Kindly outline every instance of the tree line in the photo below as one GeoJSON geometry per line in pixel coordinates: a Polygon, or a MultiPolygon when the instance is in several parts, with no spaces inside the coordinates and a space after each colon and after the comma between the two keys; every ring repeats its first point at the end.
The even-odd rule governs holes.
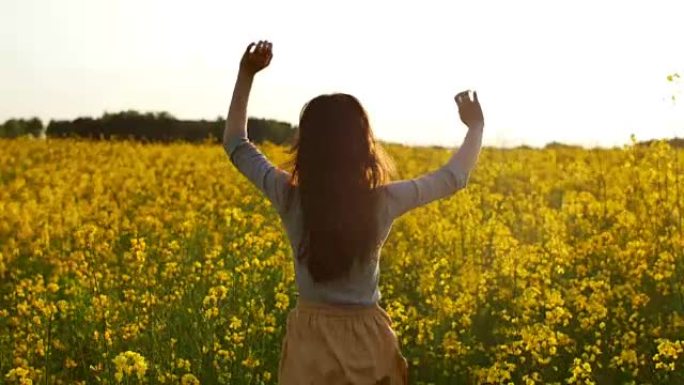
{"type": "Polygon", "coordinates": [[[10,119],[1,124],[0,125],[0,137],[6,137],[10,138],[27,135],[31,135],[35,137],[41,137],[45,135],[45,128],[41,120],[35,117],[30,119],[10,119]]]}
{"type": "MultiPolygon", "coordinates": [[[[218,142],[222,140],[225,123],[225,119],[220,117],[213,121],[207,120],[179,120],[166,112],[151,112],[143,113],[133,110],[114,113],[104,113],[100,118],[82,117],[72,120],[51,120],[45,126],[39,118],[23,119],[9,119],[4,124],[0,124],[0,137],[15,137],[29,135],[35,137],[77,137],[95,139],[127,139],[152,142],[162,142],[183,141],[194,142],[213,141],[218,142]]],[[[276,144],[291,144],[295,135],[296,128],[288,123],[269,119],[249,118],[247,123],[248,135],[251,140],[258,143],[267,140],[276,144]]]]}
{"type": "MultiPolygon", "coordinates": [[[[9,119],[0,125],[0,138],[10,138],[29,135],[37,138],[52,137],[78,137],[96,139],[126,139],[153,142],[167,142],[178,141],[197,142],[210,141],[221,142],[225,125],[225,119],[219,116],[215,121],[205,120],[179,120],[166,112],[151,112],[143,113],[133,110],[114,113],[105,113],[99,118],[82,117],[72,120],[50,120],[46,126],[39,118],[21,119],[9,119]]],[[[247,125],[249,138],[256,143],[267,141],[277,144],[292,144],[296,134],[297,127],[284,122],[271,119],[249,118],[247,125]]],[[[547,144],[545,148],[579,148],[582,146],[574,146],[554,141],[547,144]]],[[[684,138],[675,138],[667,140],[670,145],[676,148],[684,148],[684,138]]],[[[648,146],[654,140],[636,142],[640,146],[648,146]]]]}

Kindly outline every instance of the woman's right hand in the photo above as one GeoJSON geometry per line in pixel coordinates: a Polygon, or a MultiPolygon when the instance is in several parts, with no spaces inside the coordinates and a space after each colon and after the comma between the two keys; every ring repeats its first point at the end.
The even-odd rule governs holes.
{"type": "Polygon", "coordinates": [[[484,119],[481,107],[478,98],[477,93],[473,91],[473,100],[470,96],[470,89],[457,94],[454,98],[458,106],[460,118],[465,125],[470,129],[482,129],[484,126],[484,119]]]}
{"type": "Polygon", "coordinates": [[[257,43],[253,42],[249,44],[240,61],[240,71],[252,76],[268,66],[272,58],[272,45],[271,41],[261,40],[257,43]],[[253,51],[251,49],[255,47],[253,51]]]}

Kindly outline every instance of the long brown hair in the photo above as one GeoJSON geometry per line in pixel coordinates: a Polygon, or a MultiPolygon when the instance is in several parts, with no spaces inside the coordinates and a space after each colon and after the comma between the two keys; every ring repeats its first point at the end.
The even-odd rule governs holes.
{"type": "Polygon", "coordinates": [[[305,104],[301,112],[297,136],[289,153],[295,153],[289,164],[294,165],[289,184],[298,186],[303,214],[304,231],[296,258],[305,263],[314,281],[324,282],[343,277],[349,272],[356,260],[363,261],[379,243],[376,214],[377,196],[375,188],[387,182],[394,172],[393,163],[379,143],[375,141],[366,111],[355,97],[342,93],[318,95],[305,104]]]}

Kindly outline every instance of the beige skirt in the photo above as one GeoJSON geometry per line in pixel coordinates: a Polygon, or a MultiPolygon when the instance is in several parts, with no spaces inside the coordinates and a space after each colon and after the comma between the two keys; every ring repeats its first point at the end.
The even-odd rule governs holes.
{"type": "Polygon", "coordinates": [[[282,385],[351,385],[403,385],[408,383],[408,371],[407,362],[400,352],[397,336],[392,329],[390,317],[379,305],[366,306],[346,305],[334,305],[308,302],[299,298],[296,307],[288,314],[286,334],[283,343],[280,361],[278,383],[282,385]]]}

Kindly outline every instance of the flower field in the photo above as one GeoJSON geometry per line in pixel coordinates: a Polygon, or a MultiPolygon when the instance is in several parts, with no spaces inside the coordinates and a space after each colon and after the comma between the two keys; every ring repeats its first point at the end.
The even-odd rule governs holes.
{"type": "MultiPolygon", "coordinates": [[[[144,144],[133,142],[94,142],[66,139],[41,141],[0,139],[0,384],[275,384],[285,317],[296,301],[291,251],[275,210],[233,166],[219,144],[144,144]]],[[[410,367],[411,384],[684,384],[684,152],[658,142],[646,147],[632,145],[610,150],[552,149],[484,149],[467,188],[449,198],[423,206],[397,219],[382,251],[381,304],[389,312],[410,367]]],[[[402,180],[437,168],[447,160],[452,150],[388,145],[402,180]]],[[[259,147],[277,164],[285,162],[285,149],[267,144],[259,147]]]]}

